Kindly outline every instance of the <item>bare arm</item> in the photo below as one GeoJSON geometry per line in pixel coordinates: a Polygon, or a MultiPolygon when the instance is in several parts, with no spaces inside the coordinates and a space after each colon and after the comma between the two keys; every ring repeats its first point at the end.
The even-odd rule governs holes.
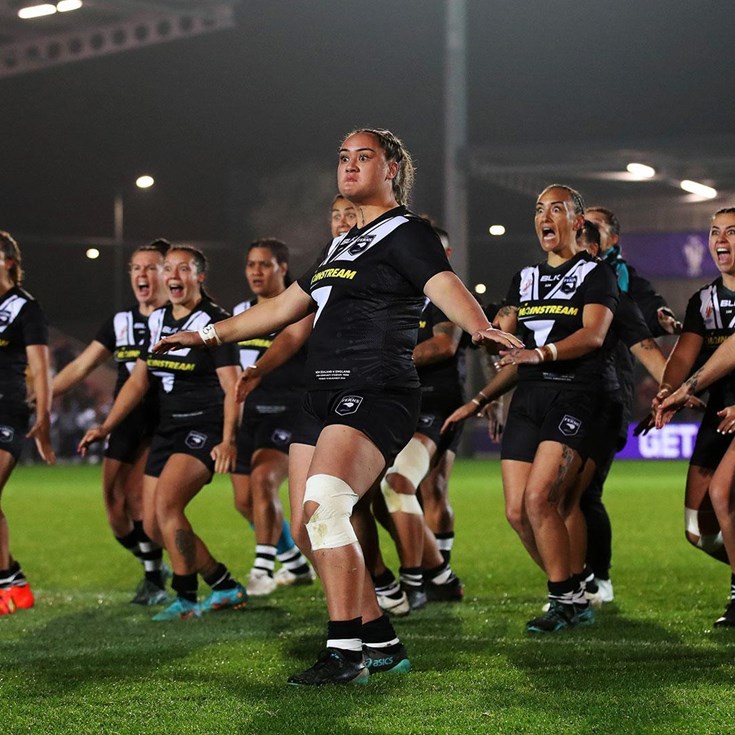
{"type": "Polygon", "coordinates": [[[424,293],[452,322],[471,334],[474,343],[479,344],[489,341],[497,342],[508,348],[522,347],[522,343],[515,336],[492,327],[480,306],[458,277],[452,271],[444,271],[435,275],[425,284],[424,293]]]}
{"type": "Polygon", "coordinates": [[[61,395],[79,383],[97,367],[106,361],[113,354],[103,345],[94,339],[74,360],[67,365],[54,377],[52,386],[54,397],[61,395]]]}
{"type": "Polygon", "coordinates": [[[419,367],[449,359],[457,352],[462,333],[461,329],[449,321],[434,325],[432,337],[417,344],[413,352],[413,363],[419,367]]]}
{"type": "MultiPolygon", "coordinates": [[[[735,367],[735,333],[722,343],[701,368],[682,383],[680,387],[661,401],[656,407],[656,425],[659,429],[668,422],[677,410],[681,408],[697,393],[702,391],[727,374],[735,367]]],[[[680,340],[684,337],[686,333],[681,335],[680,340]]]]}
{"type": "Polygon", "coordinates": [[[49,368],[49,353],[47,345],[26,345],[26,353],[29,367],[31,372],[36,408],[35,422],[26,436],[34,439],[41,458],[49,464],[53,464],[56,458],[50,439],[50,424],[51,384],[49,368]]]}
{"type": "Polygon", "coordinates": [[[88,445],[105,438],[133,409],[144,398],[149,386],[148,368],[145,361],[138,359],[130,376],[126,381],[119,392],[107,417],[101,425],[88,430],[78,445],[78,451],[84,456],[88,445]]]}
{"type": "Polygon", "coordinates": [[[690,373],[703,344],[703,336],[690,332],[685,332],[680,335],[666,363],[664,371],[659,383],[659,389],[653,401],[653,410],[656,411],[661,402],[680,386],[690,373]]]}
{"type": "Polygon", "coordinates": [[[649,373],[657,382],[661,383],[666,363],[666,359],[656,341],[652,338],[647,338],[630,347],[630,351],[646,369],[649,373]]]}
{"type": "Polygon", "coordinates": [[[237,452],[236,447],[236,436],[239,420],[240,410],[236,398],[236,386],[239,372],[239,368],[235,366],[217,367],[217,373],[220,384],[225,394],[224,401],[224,411],[222,441],[212,449],[211,456],[215,463],[215,472],[222,474],[230,472],[234,469],[237,452]]]}
{"type": "Polygon", "coordinates": [[[451,425],[464,420],[470,416],[475,415],[486,405],[509,391],[517,384],[518,378],[517,365],[508,365],[497,372],[475,397],[454,411],[445,421],[442,427],[442,432],[446,431],[451,425]]]}
{"type": "MultiPolygon", "coordinates": [[[[230,343],[271,333],[303,318],[315,309],[315,305],[309,294],[305,293],[296,282],[276,297],[261,302],[237,315],[208,326],[213,328],[220,343],[230,343]]],[[[199,333],[183,331],[162,339],[151,350],[155,353],[163,353],[179,347],[201,347],[205,344],[199,333]]]]}
{"type": "Polygon", "coordinates": [[[313,328],[314,315],[309,315],[303,319],[287,327],[276,336],[270,346],[254,365],[247,368],[239,375],[236,389],[237,401],[242,403],[259,383],[261,378],[284,364],[295,355],[308,339],[313,328]]]}

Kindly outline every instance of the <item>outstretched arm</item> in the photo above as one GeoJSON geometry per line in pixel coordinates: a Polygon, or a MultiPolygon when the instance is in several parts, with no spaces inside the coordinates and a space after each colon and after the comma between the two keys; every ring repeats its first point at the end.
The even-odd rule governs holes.
{"type": "Polygon", "coordinates": [[[424,294],[454,323],[470,334],[474,343],[496,342],[507,348],[519,348],[524,345],[513,335],[492,327],[477,301],[472,296],[458,277],[452,271],[443,271],[433,276],[424,286],[424,294]]]}
{"type": "Polygon", "coordinates": [[[247,397],[257,386],[263,377],[282,365],[295,355],[307,340],[312,331],[314,316],[310,315],[282,330],[274,339],[270,346],[254,365],[245,368],[238,378],[236,393],[238,402],[243,402],[247,397]]]}
{"type": "Polygon", "coordinates": [[[274,298],[263,301],[241,313],[217,323],[208,325],[198,332],[181,331],[159,341],[151,350],[155,353],[164,353],[180,347],[193,347],[214,346],[219,344],[236,342],[240,340],[269,334],[301,319],[314,310],[315,305],[309,294],[305,293],[296,282],[274,298]]]}
{"type": "Polygon", "coordinates": [[[32,377],[36,408],[35,422],[26,437],[34,439],[41,458],[49,464],[53,464],[56,460],[50,437],[50,423],[51,383],[49,369],[49,353],[47,345],[27,345],[26,353],[32,377]]]}
{"type": "Polygon", "coordinates": [[[90,444],[103,439],[124,419],[143,398],[148,390],[149,383],[147,363],[139,358],[130,376],[126,381],[119,392],[107,417],[102,424],[88,430],[78,445],[78,451],[83,457],[86,453],[87,448],[90,444]]]}
{"type": "Polygon", "coordinates": [[[61,395],[79,383],[97,367],[106,361],[112,354],[106,347],[96,340],[93,340],[75,359],[64,367],[53,379],[53,393],[54,397],[61,395]]]}

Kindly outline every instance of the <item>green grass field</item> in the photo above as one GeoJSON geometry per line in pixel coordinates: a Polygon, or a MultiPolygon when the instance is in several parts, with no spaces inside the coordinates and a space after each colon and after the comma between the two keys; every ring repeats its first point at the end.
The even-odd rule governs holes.
{"type": "MultiPolygon", "coordinates": [[[[271,598],[254,600],[245,612],[226,611],[196,622],[150,623],[150,612],[128,604],[141,570],[109,536],[99,490],[98,467],[19,467],[5,490],[3,504],[10,520],[13,547],[36,591],[37,607],[0,618],[0,731],[7,733],[255,733],[409,734],[415,733],[735,733],[735,631],[711,628],[728,595],[729,570],[688,546],[682,537],[684,463],[618,463],[609,480],[605,498],[613,521],[615,602],[601,610],[596,625],[540,639],[524,633],[524,621],[536,614],[544,600],[545,582],[504,520],[498,463],[491,461],[460,461],[451,486],[458,526],[453,565],[466,584],[466,600],[457,605],[435,604],[395,623],[408,647],[415,670],[406,676],[374,676],[367,686],[307,690],[284,685],[288,675],[311,664],[325,637],[325,610],[320,587],[278,590],[271,598]]],[[[214,552],[244,579],[253,557],[253,535],[232,508],[228,479],[219,477],[191,504],[192,523],[214,552]]],[[[395,555],[386,543],[386,555],[395,567],[395,555]]]]}

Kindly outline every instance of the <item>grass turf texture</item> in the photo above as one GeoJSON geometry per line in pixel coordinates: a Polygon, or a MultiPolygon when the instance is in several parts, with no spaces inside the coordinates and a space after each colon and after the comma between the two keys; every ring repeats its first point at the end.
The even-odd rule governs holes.
{"type": "MultiPolygon", "coordinates": [[[[141,570],[111,538],[102,512],[98,467],[19,467],[6,488],[3,503],[11,523],[12,545],[36,591],[37,607],[0,618],[0,722],[5,733],[280,733],[362,734],[367,733],[733,733],[735,630],[711,629],[728,594],[729,569],[691,548],[683,539],[682,499],[686,465],[674,463],[617,463],[610,478],[605,497],[613,521],[615,602],[600,611],[596,625],[545,637],[528,637],[523,623],[538,612],[546,594],[544,580],[504,521],[498,463],[491,461],[461,461],[451,484],[458,529],[453,564],[467,586],[463,604],[434,604],[395,623],[408,647],[415,671],[403,676],[376,675],[367,686],[313,690],[285,686],[286,676],[311,664],[325,637],[325,607],[320,586],[279,590],[270,598],[254,599],[246,611],[225,611],[194,622],[150,623],[151,611],[128,604],[141,570]]],[[[192,502],[190,517],[200,535],[241,580],[245,578],[253,557],[253,534],[233,510],[228,478],[218,478],[192,502]]],[[[384,543],[387,557],[395,569],[395,553],[384,543]]]]}

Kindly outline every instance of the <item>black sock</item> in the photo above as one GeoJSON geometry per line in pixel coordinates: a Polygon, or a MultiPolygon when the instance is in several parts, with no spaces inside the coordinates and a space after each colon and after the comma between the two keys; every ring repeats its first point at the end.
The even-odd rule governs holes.
{"type": "Polygon", "coordinates": [[[142,561],[142,553],[140,550],[138,539],[138,530],[134,527],[129,533],[124,536],[115,536],[116,541],[137,558],[142,561]]]}
{"type": "Polygon", "coordinates": [[[399,573],[401,584],[405,587],[415,589],[423,589],[423,575],[421,567],[399,567],[399,573]]]}
{"type": "Polygon", "coordinates": [[[376,593],[394,599],[399,599],[402,594],[400,586],[391,570],[386,568],[380,575],[374,576],[371,574],[376,593]]]}
{"type": "Polygon", "coordinates": [[[256,544],[256,556],[253,564],[253,568],[267,573],[271,578],[273,575],[276,556],[276,545],[256,544]]]}
{"type": "Polygon", "coordinates": [[[441,564],[434,568],[425,570],[424,577],[431,583],[437,585],[448,584],[456,578],[452,571],[448,560],[446,560],[441,564]]]}
{"type": "Polygon", "coordinates": [[[327,639],[327,647],[339,649],[349,661],[358,662],[362,660],[362,641],[361,637],[362,629],[362,618],[358,617],[353,619],[344,621],[337,621],[329,620],[328,624],[327,639]]]}
{"type": "Polygon", "coordinates": [[[142,520],[134,520],[133,524],[137,539],[140,552],[140,557],[144,565],[145,577],[151,582],[162,589],[165,587],[165,581],[163,577],[163,548],[151,540],[144,531],[142,520]]]}
{"type": "Polygon", "coordinates": [[[567,605],[571,605],[574,588],[573,578],[569,577],[568,579],[561,582],[547,581],[548,593],[548,597],[551,602],[555,600],[567,605]]]}
{"type": "Polygon", "coordinates": [[[210,586],[213,590],[218,591],[232,589],[237,586],[237,582],[232,577],[229,571],[225,565],[221,563],[217,563],[215,569],[210,574],[202,576],[206,584],[210,586]]]}
{"type": "Polygon", "coordinates": [[[434,535],[436,539],[438,548],[442,556],[446,562],[450,561],[454,540],[454,531],[442,533],[435,533],[434,535]]]}
{"type": "Polygon", "coordinates": [[[196,573],[183,575],[179,575],[174,573],[171,584],[172,588],[178,596],[191,602],[196,603],[197,599],[198,583],[196,573]]]}
{"type": "Polygon", "coordinates": [[[277,554],[277,558],[281,565],[296,576],[301,576],[309,573],[309,566],[308,561],[295,544],[291,549],[277,554]]]}
{"type": "Polygon", "coordinates": [[[401,645],[398,637],[387,615],[383,614],[381,617],[363,624],[361,633],[363,643],[371,647],[385,649],[388,653],[401,645]]]}

